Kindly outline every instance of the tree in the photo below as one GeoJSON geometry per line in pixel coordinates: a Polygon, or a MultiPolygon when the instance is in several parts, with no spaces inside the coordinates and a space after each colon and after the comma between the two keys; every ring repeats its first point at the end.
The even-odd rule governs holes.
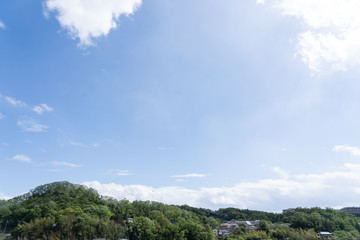
{"type": "Polygon", "coordinates": [[[271,232],[270,231],[270,225],[267,221],[263,220],[260,220],[259,225],[259,230],[261,231],[265,231],[267,233],[271,232]]]}
{"type": "Polygon", "coordinates": [[[129,224],[129,239],[132,240],[149,240],[153,239],[154,234],[153,232],[155,228],[155,222],[146,217],[136,217],[133,222],[129,224]]]}

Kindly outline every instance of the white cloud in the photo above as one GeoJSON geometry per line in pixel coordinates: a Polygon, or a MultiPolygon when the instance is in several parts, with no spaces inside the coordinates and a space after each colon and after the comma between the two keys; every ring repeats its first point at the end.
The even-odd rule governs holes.
{"type": "Polygon", "coordinates": [[[79,142],[76,142],[71,140],[67,140],[67,141],[69,144],[74,146],[87,148],[90,147],[96,148],[100,147],[100,144],[99,143],[89,144],[90,145],[79,142]]]}
{"type": "Polygon", "coordinates": [[[11,197],[6,195],[6,194],[0,192],[0,200],[7,200],[11,199],[11,197]]]}
{"type": "Polygon", "coordinates": [[[176,175],[170,176],[173,178],[200,178],[205,177],[208,175],[204,174],[191,173],[191,174],[176,175]]]}
{"type": "Polygon", "coordinates": [[[116,175],[119,176],[129,176],[134,175],[128,170],[118,170],[117,172],[116,170],[116,175]]]}
{"type": "Polygon", "coordinates": [[[274,167],[271,169],[281,177],[285,179],[289,178],[289,175],[286,171],[279,167],[274,167]]]}
{"type": "Polygon", "coordinates": [[[131,171],[127,170],[111,169],[106,173],[110,175],[121,176],[130,176],[134,174],[131,171]]]}
{"type": "MultiPolygon", "coordinates": [[[[358,14],[360,10],[360,2],[357,0],[298,0],[272,0],[273,6],[281,10],[283,14],[289,16],[297,18],[302,24],[304,28],[303,32],[298,34],[297,41],[297,55],[301,56],[304,63],[312,70],[316,72],[327,71],[345,71],[360,64],[360,15],[358,14]]],[[[257,0],[257,3],[262,4],[266,1],[257,0]]]]}
{"type": "Polygon", "coordinates": [[[360,196],[360,164],[347,164],[339,171],[316,174],[309,174],[290,176],[288,178],[272,179],[265,179],[254,181],[242,182],[230,187],[205,187],[197,189],[193,189],[173,186],[155,188],[150,186],[140,185],[122,185],[113,183],[103,184],[97,181],[87,182],[83,185],[97,189],[100,194],[114,197],[120,199],[125,198],[129,200],[148,200],[157,201],[170,204],[187,204],[192,206],[216,209],[220,207],[234,207],[265,210],[272,211],[279,211],[284,208],[301,206],[306,207],[316,206],[323,207],[346,206],[351,206],[357,203],[360,196]]]}
{"type": "Polygon", "coordinates": [[[360,156],[360,148],[351,146],[345,146],[347,145],[343,146],[339,145],[340,146],[335,146],[333,149],[333,151],[338,152],[349,152],[351,155],[356,156],[360,156]]]}
{"type": "Polygon", "coordinates": [[[77,164],[66,162],[53,161],[52,164],[52,165],[57,166],[62,166],[74,168],[78,168],[82,166],[77,164]]]}
{"type": "Polygon", "coordinates": [[[360,172],[360,165],[358,164],[357,164],[348,163],[344,164],[344,167],[352,171],[356,171],[360,172]]]}
{"type": "Polygon", "coordinates": [[[26,107],[27,105],[26,103],[20,100],[18,100],[14,98],[7,96],[3,96],[3,97],[7,103],[8,102],[10,104],[15,107],[26,107]]]}
{"type": "Polygon", "coordinates": [[[46,132],[49,127],[45,125],[43,125],[39,123],[35,120],[31,118],[25,118],[27,119],[18,120],[17,124],[23,131],[28,132],[46,132]]]}
{"type": "Polygon", "coordinates": [[[27,156],[22,154],[17,154],[19,155],[15,155],[12,159],[12,160],[25,162],[29,163],[33,161],[32,160],[31,158],[27,156]]]}
{"type": "Polygon", "coordinates": [[[1,113],[0,114],[0,120],[7,118],[6,117],[6,116],[1,113]]]}
{"type": "Polygon", "coordinates": [[[52,108],[46,104],[41,104],[37,106],[34,106],[33,111],[39,114],[40,115],[44,112],[49,112],[53,111],[53,108],[52,108]]]}
{"type": "Polygon", "coordinates": [[[6,25],[0,20],[0,28],[4,30],[6,29],[6,25]]]}
{"type": "MultiPolygon", "coordinates": [[[[0,94],[0,99],[3,99],[8,103],[15,107],[24,108],[29,107],[27,106],[29,105],[24,102],[15,98],[10,97],[8,96],[4,96],[0,94]]],[[[32,107],[32,110],[40,115],[45,112],[50,112],[54,109],[46,104],[39,104],[39,105],[32,107]]]]}
{"type": "Polygon", "coordinates": [[[119,18],[123,15],[127,16],[131,15],[139,8],[143,0],[65,0],[45,0],[44,5],[45,16],[49,15],[49,12],[56,12],[56,17],[62,27],[68,31],[74,39],[80,39],[79,47],[85,47],[94,45],[94,39],[108,35],[110,31],[118,26],[119,18]]]}

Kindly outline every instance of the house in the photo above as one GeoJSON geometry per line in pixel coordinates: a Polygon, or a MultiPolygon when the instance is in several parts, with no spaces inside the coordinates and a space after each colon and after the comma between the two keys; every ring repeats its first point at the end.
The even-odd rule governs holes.
{"type": "Polygon", "coordinates": [[[324,240],[333,238],[333,234],[329,232],[320,232],[318,233],[317,234],[318,238],[324,240]]]}
{"type": "Polygon", "coordinates": [[[231,230],[229,229],[214,229],[213,231],[216,236],[219,237],[228,237],[230,234],[231,230]]]}
{"type": "Polygon", "coordinates": [[[229,236],[232,231],[237,228],[239,228],[240,225],[244,225],[246,230],[257,230],[259,227],[260,220],[248,221],[244,221],[232,220],[225,223],[220,224],[219,229],[213,229],[213,233],[214,232],[216,236],[221,237],[225,237],[229,236]]]}
{"type": "Polygon", "coordinates": [[[246,225],[245,226],[245,229],[248,230],[257,230],[259,227],[260,220],[255,220],[253,221],[239,221],[239,225],[242,224],[246,225]]]}

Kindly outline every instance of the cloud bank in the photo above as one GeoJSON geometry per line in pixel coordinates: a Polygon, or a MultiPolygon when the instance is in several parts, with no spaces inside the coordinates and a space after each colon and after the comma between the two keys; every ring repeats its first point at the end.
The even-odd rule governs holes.
{"type": "Polygon", "coordinates": [[[280,173],[281,178],[275,179],[263,179],[258,181],[242,182],[230,187],[210,187],[195,189],[174,186],[154,188],[154,187],[142,185],[124,185],[113,183],[104,184],[96,181],[82,183],[85,185],[96,189],[100,194],[114,197],[118,199],[139,200],[149,200],[162,202],[170,204],[187,204],[192,206],[216,209],[222,207],[233,207],[255,209],[273,211],[279,211],[285,208],[303,206],[314,207],[314,201],[320,207],[351,206],[358,202],[360,195],[360,164],[346,163],[339,171],[317,174],[308,174],[291,176],[283,170],[275,167],[274,171],[280,173]]]}
{"type": "Polygon", "coordinates": [[[120,15],[128,16],[133,14],[142,4],[142,0],[46,0],[44,2],[45,10],[44,8],[45,16],[51,12],[55,12],[56,17],[62,27],[67,30],[74,39],[79,39],[80,43],[79,44],[80,47],[85,47],[94,45],[94,39],[108,35],[110,31],[118,26],[120,15]]]}
{"type": "MultiPolygon", "coordinates": [[[[327,71],[345,71],[360,64],[360,15],[358,14],[360,10],[360,2],[356,0],[276,0],[268,0],[274,7],[281,10],[283,15],[294,17],[300,21],[303,26],[304,31],[298,34],[297,39],[297,55],[301,57],[303,61],[311,70],[316,72],[327,71]]],[[[265,0],[257,0],[257,4],[264,4],[265,0]]]]}
{"type": "Polygon", "coordinates": [[[0,200],[8,200],[12,197],[5,195],[5,194],[0,192],[0,200]]]}

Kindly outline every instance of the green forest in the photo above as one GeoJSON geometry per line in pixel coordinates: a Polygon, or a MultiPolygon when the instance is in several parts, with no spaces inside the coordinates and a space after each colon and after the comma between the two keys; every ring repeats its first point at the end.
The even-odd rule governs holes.
{"type": "Polygon", "coordinates": [[[84,186],[63,181],[40,186],[27,193],[9,200],[0,200],[0,224],[1,234],[0,239],[24,239],[75,240],[95,239],[100,238],[113,240],[117,239],[142,240],[152,239],[163,240],[209,240],[220,239],[229,240],[262,239],[319,239],[317,233],[321,231],[331,232],[338,239],[358,239],[360,235],[360,218],[331,209],[311,208],[299,208],[280,214],[232,208],[226,208],[215,211],[208,209],[196,208],[185,205],[181,206],[169,205],[157,202],[118,200],[104,196],[100,196],[96,190],[84,186]],[[245,221],[260,220],[258,228],[251,230],[246,229],[245,225],[241,224],[231,230],[230,234],[226,236],[217,236],[215,231],[223,226],[220,225],[231,220],[245,221]]]}

